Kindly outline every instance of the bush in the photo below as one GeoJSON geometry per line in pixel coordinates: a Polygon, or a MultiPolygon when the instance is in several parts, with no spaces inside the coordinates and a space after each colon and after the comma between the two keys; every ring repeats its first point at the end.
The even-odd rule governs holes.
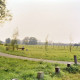
{"type": "Polygon", "coordinates": [[[70,67],[66,67],[65,70],[66,70],[70,73],[75,73],[73,74],[78,73],[80,72],[80,69],[76,66],[72,66],[70,67]]]}
{"type": "Polygon", "coordinates": [[[6,44],[5,42],[4,46],[8,46],[7,42],[6,44]]]}

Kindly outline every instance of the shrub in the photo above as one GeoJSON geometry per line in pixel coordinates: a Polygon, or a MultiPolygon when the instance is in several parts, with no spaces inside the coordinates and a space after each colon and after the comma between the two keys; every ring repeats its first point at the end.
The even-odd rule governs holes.
{"type": "Polygon", "coordinates": [[[80,69],[76,66],[70,66],[72,67],[67,67],[64,69],[70,73],[75,73],[73,74],[80,72],[80,69]]]}
{"type": "Polygon", "coordinates": [[[8,46],[7,42],[6,44],[5,42],[4,46],[8,46]]]}

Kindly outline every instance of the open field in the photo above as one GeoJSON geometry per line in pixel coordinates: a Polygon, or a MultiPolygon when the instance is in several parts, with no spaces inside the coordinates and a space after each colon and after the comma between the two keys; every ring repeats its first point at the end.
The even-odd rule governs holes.
{"type": "Polygon", "coordinates": [[[39,62],[30,61],[24,60],[14,59],[2,57],[0,57],[0,80],[11,80],[12,78],[16,78],[20,80],[37,80],[36,76],[37,78],[37,72],[42,71],[44,72],[44,80],[80,80],[80,73],[79,75],[80,71],[80,65],[72,65],[73,68],[70,69],[71,72],[69,73],[66,69],[66,65],[58,64],[47,63],[39,62]],[[55,67],[58,66],[60,67],[60,74],[55,74],[55,67]]]}
{"type": "Polygon", "coordinates": [[[80,62],[80,47],[76,48],[78,47],[72,47],[72,51],[70,53],[69,48],[69,46],[63,47],[65,46],[53,46],[55,47],[51,46],[48,46],[48,50],[46,52],[45,47],[46,46],[34,45],[19,45],[19,47],[20,47],[24,46],[25,48],[26,49],[24,51],[20,50],[16,50],[15,48],[15,51],[11,50],[11,49],[8,51],[7,52],[5,48],[7,47],[0,45],[0,52],[2,52],[15,55],[29,57],[34,58],[47,59],[51,60],[64,61],[74,61],[74,60],[73,56],[76,55],[77,55],[78,62],[80,62]],[[26,50],[27,48],[28,50],[27,52],[26,50]]]}

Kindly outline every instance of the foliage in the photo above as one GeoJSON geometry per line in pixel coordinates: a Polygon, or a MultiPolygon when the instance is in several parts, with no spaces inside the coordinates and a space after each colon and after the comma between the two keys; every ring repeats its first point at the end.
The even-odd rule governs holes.
{"type": "Polygon", "coordinates": [[[13,51],[15,49],[15,45],[17,45],[17,40],[13,39],[15,40],[11,40],[11,46],[13,47],[13,51]]]}
{"type": "Polygon", "coordinates": [[[2,44],[2,41],[0,39],[0,44],[2,44]]]}
{"type": "Polygon", "coordinates": [[[30,45],[36,45],[37,43],[37,39],[34,37],[30,37],[29,42],[30,45]]]}
{"type": "Polygon", "coordinates": [[[29,43],[29,37],[26,37],[22,40],[22,44],[28,45],[29,43]]]}
{"type": "Polygon", "coordinates": [[[13,39],[11,41],[11,45],[13,49],[13,52],[16,46],[18,48],[17,40],[18,34],[19,36],[18,29],[17,27],[14,31],[13,35],[13,39]]]}
{"type": "Polygon", "coordinates": [[[11,46],[11,43],[5,43],[4,46],[11,46]]]}
{"type": "Polygon", "coordinates": [[[9,39],[8,37],[5,41],[6,43],[10,43],[11,41],[10,37],[9,39]]]}
{"type": "Polygon", "coordinates": [[[79,70],[78,66],[70,66],[72,67],[67,67],[64,69],[70,73],[80,73],[80,68],[79,70]]]}
{"type": "Polygon", "coordinates": [[[34,37],[32,37],[28,38],[30,37],[26,37],[22,40],[22,44],[29,45],[36,45],[37,43],[37,39],[34,37]]]}
{"type": "Polygon", "coordinates": [[[6,20],[11,20],[11,16],[9,12],[9,10],[7,10],[6,5],[6,0],[0,0],[0,23],[5,21],[6,20]]]}

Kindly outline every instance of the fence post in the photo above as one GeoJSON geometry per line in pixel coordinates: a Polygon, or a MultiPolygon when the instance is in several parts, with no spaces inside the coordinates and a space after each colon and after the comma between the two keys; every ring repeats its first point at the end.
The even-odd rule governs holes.
{"type": "Polygon", "coordinates": [[[67,66],[68,67],[70,67],[72,65],[68,63],[67,66]]]}
{"type": "Polygon", "coordinates": [[[74,63],[77,64],[77,57],[78,56],[74,55],[74,63]]]}
{"type": "Polygon", "coordinates": [[[44,77],[44,73],[40,71],[40,72],[37,73],[37,76],[38,80],[45,78],[44,77]]]}
{"type": "Polygon", "coordinates": [[[19,80],[17,79],[10,79],[13,80],[19,80]]]}
{"type": "Polygon", "coordinates": [[[55,73],[60,73],[60,68],[58,67],[55,68],[55,73]]]}

